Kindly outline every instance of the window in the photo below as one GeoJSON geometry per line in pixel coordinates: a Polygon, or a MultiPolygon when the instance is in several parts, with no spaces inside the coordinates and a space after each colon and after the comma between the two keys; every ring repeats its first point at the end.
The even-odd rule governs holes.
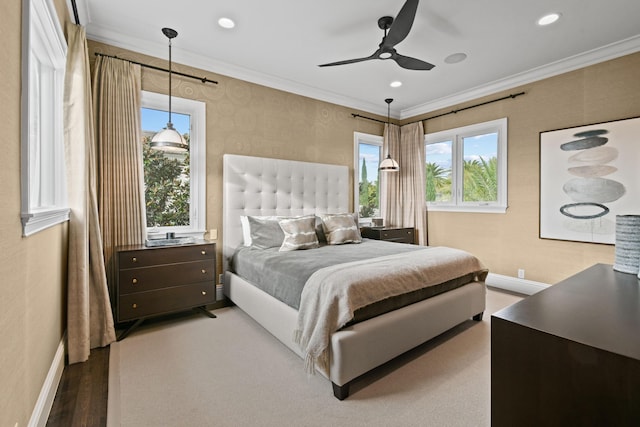
{"type": "Polygon", "coordinates": [[[70,219],[67,197],[64,146],[63,117],[64,78],[66,65],[67,45],[52,2],[44,0],[24,0],[23,5],[22,105],[21,114],[22,119],[21,164],[21,215],[24,237],[70,219]]]}
{"type": "Polygon", "coordinates": [[[176,154],[151,149],[149,143],[154,134],[166,126],[168,119],[168,96],[150,92],[143,91],[141,116],[144,171],[145,179],[145,199],[147,218],[147,231],[149,235],[161,235],[171,231],[177,234],[202,238],[205,231],[206,216],[205,211],[206,201],[205,186],[206,178],[205,155],[206,140],[205,133],[205,103],[172,96],[172,124],[185,138],[189,144],[189,152],[176,154]]]}
{"type": "Polygon", "coordinates": [[[505,212],[507,205],[507,118],[425,135],[426,191],[426,201],[430,210],[481,212],[505,212]]]}
{"type": "Polygon", "coordinates": [[[354,133],[355,159],[354,169],[357,179],[354,179],[355,184],[354,193],[355,196],[354,205],[357,208],[360,220],[366,223],[368,219],[380,216],[379,177],[378,172],[378,168],[382,158],[382,152],[383,140],[382,136],[378,136],[361,133],[354,133]]]}

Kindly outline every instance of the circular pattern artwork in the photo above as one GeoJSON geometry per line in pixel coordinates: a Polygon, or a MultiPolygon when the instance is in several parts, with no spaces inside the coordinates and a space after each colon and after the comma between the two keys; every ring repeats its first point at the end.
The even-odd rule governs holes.
{"type": "Polygon", "coordinates": [[[608,142],[608,138],[603,136],[609,132],[605,129],[594,129],[573,134],[578,139],[561,144],[560,149],[564,151],[580,151],[568,159],[568,163],[588,163],[582,166],[572,167],[567,168],[568,173],[579,177],[571,179],[564,184],[562,188],[574,203],[566,204],[560,207],[560,213],[569,218],[584,220],[599,218],[607,215],[610,211],[604,203],[614,202],[622,197],[626,191],[625,187],[621,182],[601,177],[614,173],[618,169],[605,164],[618,157],[618,151],[612,147],[602,147],[608,142]]]}

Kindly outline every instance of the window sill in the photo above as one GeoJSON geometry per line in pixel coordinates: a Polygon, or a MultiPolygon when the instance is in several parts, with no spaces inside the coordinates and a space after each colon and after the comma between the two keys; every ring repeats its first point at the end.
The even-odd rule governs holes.
{"type": "Polygon", "coordinates": [[[60,209],[29,213],[24,213],[21,215],[23,227],[23,236],[26,237],[58,224],[68,221],[70,217],[70,209],[66,208],[64,209],[60,209]]]}
{"type": "Polygon", "coordinates": [[[178,237],[193,237],[200,240],[204,239],[204,237],[206,230],[182,230],[178,227],[174,228],[167,227],[166,229],[161,231],[157,229],[147,229],[147,238],[151,239],[154,238],[161,238],[166,235],[167,232],[173,232],[178,237]]]}
{"type": "Polygon", "coordinates": [[[505,214],[508,206],[498,206],[494,205],[490,206],[463,206],[441,205],[427,205],[427,211],[436,212],[434,211],[445,212],[455,212],[478,213],[498,213],[505,214]]]}

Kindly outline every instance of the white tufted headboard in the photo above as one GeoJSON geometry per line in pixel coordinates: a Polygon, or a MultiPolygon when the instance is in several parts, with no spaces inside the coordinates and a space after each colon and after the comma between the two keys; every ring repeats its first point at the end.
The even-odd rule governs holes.
{"type": "Polygon", "coordinates": [[[226,272],[228,259],[236,248],[244,242],[240,217],[244,215],[274,215],[293,216],[311,214],[349,212],[350,187],[349,183],[348,168],[344,166],[245,156],[225,154],[223,158],[223,264],[226,272]]]}

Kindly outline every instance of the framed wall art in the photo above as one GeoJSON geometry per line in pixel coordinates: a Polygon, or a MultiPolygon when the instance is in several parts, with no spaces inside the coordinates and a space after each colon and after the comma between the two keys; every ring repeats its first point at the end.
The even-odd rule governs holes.
{"type": "Polygon", "coordinates": [[[540,132],[540,238],[607,244],[615,244],[615,215],[640,214],[640,117],[632,118],[571,128],[540,132]]]}

